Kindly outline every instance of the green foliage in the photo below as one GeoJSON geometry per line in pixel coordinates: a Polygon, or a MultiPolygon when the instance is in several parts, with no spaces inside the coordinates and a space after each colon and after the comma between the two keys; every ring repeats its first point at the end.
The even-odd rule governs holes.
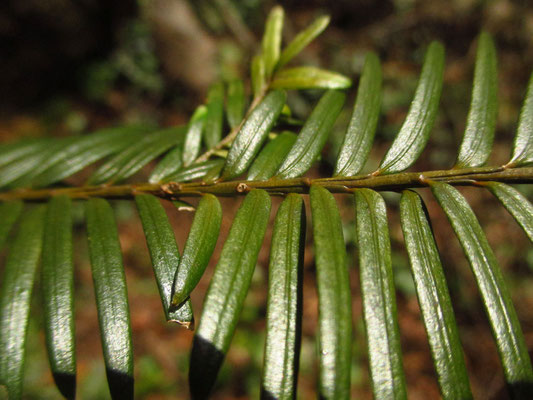
{"type": "MultiPolygon", "coordinates": [[[[24,356],[32,287],[41,260],[45,334],[51,367],[58,389],[67,398],[74,398],[76,383],[73,312],[72,203],[84,203],[89,250],[107,377],[112,398],[133,398],[133,351],[125,274],[114,211],[108,200],[118,198],[136,202],[166,319],[193,329],[194,318],[190,297],[207,267],[217,243],[223,215],[218,196],[245,196],[233,221],[209,286],[190,355],[189,381],[192,398],[207,398],[212,390],[243,313],[270,217],[271,195],[285,195],[274,221],[270,254],[263,375],[260,391],[262,398],[295,398],[301,345],[303,261],[306,239],[306,213],[302,194],[309,194],[318,295],[317,363],[319,398],[350,399],[353,364],[353,344],[352,297],[345,237],[353,237],[357,245],[362,301],[371,381],[375,398],[405,398],[407,394],[396,306],[395,283],[385,192],[401,191],[400,216],[405,245],[442,397],[448,399],[472,397],[458,330],[441,261],[425,205],[416,188],[428,187],[446,214],[470,264],[482,298],[511,395],[526,398],[533,389],[533,373],[526,343],[502,272],[482,228],[466,200],[454,186],[469,185],[481,192],[485,186],[513,216],[532,241],[533,205],[509,184],[533,182],[532,77],[529,84],[510,161],[502,166],[484,167],[491,152],[495,129],[497,89],[496,50],[488,32],[479,36],[471,104],[456,166],[447,170],[406,172],[422,155],[437,115],[444,72],[444,47],[436,41],[429,45],[411,106],[402,126],[376,171],[360,176],[372,148],[381,106],[382,74],[379,59],[372,53],[367,54],[350,123],[343,131],[332,177],[304,176],[320,158],[345,101],[351,78],[312,66],[288,66],[292,59],[329,24],[329,17],[320,17],[282,49],[283,10],[276,6],[268,18],[259,54],[253,58],[251,68],[252,102],[249,106],[243,81],[214,82],[203,105],[198,106],[187,125],[160,129],[142,126],[112,128],[77,137],[41,139],[0,145],[0,245],[9,244],[0,292],[0,384],[5,385],[11,399],[21,399],[24,356]],[[298,89],[326,90],[299,130],[290,115],[286,91],[298,89]],[[163,200],[195,214],[181,258],[163,200]],[[337,200],[332,193],[351,194],[355,202],[355,232],[344,231],[337,200]],[[98,162],[86,185],[70,187],[66,179],[98,162]],[[201,196],[196,209],[181,199],[201,196]],[[30,202],[48,202],[37,207],[30,202]]],[[[236,336],[237,344],[253,350],[262,347],[236,336]]]]}

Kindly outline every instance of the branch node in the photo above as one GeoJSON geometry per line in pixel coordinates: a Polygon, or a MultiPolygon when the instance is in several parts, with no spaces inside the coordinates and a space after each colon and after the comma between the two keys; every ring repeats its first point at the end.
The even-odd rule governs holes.
{"type": "Polygon", "coordinates": [[[239,183],[236,187],[236,191],[239,193],[243,193],[248,192],[250,191],[250,187],[247,184],[243,183],[239,183]]]}

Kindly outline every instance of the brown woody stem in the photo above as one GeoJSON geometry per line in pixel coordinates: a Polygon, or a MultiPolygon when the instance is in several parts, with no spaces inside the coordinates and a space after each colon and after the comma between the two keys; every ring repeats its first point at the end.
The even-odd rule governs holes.
{"type": "Polygon", "coordinates": [[[422,172],[410,172],[387,175],[364,175],[352,177],[340,177],[311,179],[306,177],[290,179],[278,179],[274,178],[264,181],[255,181],[237,180],[225,182],[205,183],[201,182],[189,183],[179,183],[173,182],[162,184],[148,184],[144,183],[136,184],[88,186],[67,188],[26,189],[16,189],[0,194],[0,201],[20,200],[33,201],[45,201],[50,198],[59,195],[66,195],[74,199],[85,199],[93,197],[99,197],[111,199],[130,199],[138,194],[145,193],[154,195],[169,200],[188,197],[196,197],[206,193],[210,193],[219,196],[232,197],[244,194],[253,189],[263,189],[273,195],[283,195],[289,193],[308,193],[311,184],[321,185],[333,193],[349,193],[358,188],[368,188],[379,191],[400,191],[406,189],[421,187],[428,187],[428,180],[444,182],[453,185],[478,185],[483,182],[492,181],[515,184],[522,183],[533,183],[533,167],[512,168],[506,169],[502,167],[484,167],[477,168],[442,170],[422,172]]]}

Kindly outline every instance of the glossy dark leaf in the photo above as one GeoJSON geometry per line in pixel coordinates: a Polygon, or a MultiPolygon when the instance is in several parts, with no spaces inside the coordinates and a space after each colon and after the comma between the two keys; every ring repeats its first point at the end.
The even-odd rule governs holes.
{"type": "Polygon", "coordinates": [[[260,152],[253,162],[248,171],[248,180],[265,180],[271,178],[276,172],[296,141],[297,137],[293,132],[285,131],[269,142],[265,146],[260,152]]]}
{"type": "Polygon", "coordinates": [[[432,42],[427,50],[418,85],[405,120],[393,143],[381,162],[378,172],[384,174],[400,172],[408,168],[418,159],[428,140],[437,114],[443,80],[444,62],[444,47],[438,42],[432,42]]]}
{"type": "Polygon", "coordinates": [[[311,186],[310,193],[310,199],[315,249],[318,296],[318,316],[319,322],[318,333],[319,375],[318,391],[320,399],[350,399],[350,379],[352,332],[350,283],[346,259],[346,253],[341,221],[336,202],[332,194],[321,186],[311,186]]]}
{"type": "Polygon", "coordinates": [[[405,399],[407,395],[402,361],[393,276],[391,258],[391,252],[385,203],[383,199],[377,192],[367,189],[360,189],[355,191],[357,238],[359,254],[361,293],[363,304],[363,313],[367,338],[370,369],[374,398],[379,399],[405,399]]]}
{"type": "Polygon", "coordinates": [[[136,142],[132,144],[121,152],[110,159],[99,167],[88,180],[88,184],[114,183],[126,179],[134,174],[151,161],[168,150],[172,147],[178,145],[183,145],[185,130],[183,126],[160,130],[146,135],[136,142]]]}
{"type": "Polygon", "coordinates": [[[173,281],[180,262],[180,257],[178,248],[173,231],[165,211],[156,196],[145,194],[135,196],[135,200],[146,238],[155,276],[165,315],[167,321],[176,322],[189,329],[193,329],[194,324],[192,308],[190,301],[185,302],[181,307],[171,310],[171,300],[173,281]]]}
{"type": "Polygon", "coordinates": [[[459,240],[476,279],[498,348],[506,379],[515,396],[527,398],[528,389],[533,383],[533,372],[526,345],[514,307],[500,268],[483,231],[474,213],[462,195],[453,187],[445,183],[431,182],[431,188],[434,195],[445,212],[459,240]]]}
{"type": "Polygon", "coordinates": [[[532,243],[533,241],[533,206],[525,196],[517,190],[510,186],[502,183],[494,182],[488,182],[486,186],[500,201],[522,228],[532,243]]]}
{"type": "Polygon", "coordinates": [[[45,207],[39,206],[23,213],[18,231],[8,254],[1,282],[0,293],[0,385],[5,385],[10,399],[20,399],[22,395],[22,387],[25,358],[25,346],[30,308],[31,297],[38,261],[41,254],[45,207]]]}
{"type": "Polygon", "coordinates": [[[228,154],[224,168],[222,172],[222,179],[229,180],[245,172],[250,165],[277,120],[286,101],[286,94],[282,91],[277,90],[269,93],[254,109],[244,123],[234,140],[228,154]]]}
{"type": "MultiPolygon", "coordinates": [[[[204,130],[207,112],[207,108],[204,106],[199,106],[195,111],[189,123],[187,130],[183,152],[183,165],[187,166],[193,163],[198,156],[200,151],[202,135],[204,130]]],[[[168,173],[161,175],[163,176],[168,175],[168,173]]],[[[174,170],[177,171],[178,167],[174,170]]]]}
{"type": "Polygon", "coordinates": [[[434,364],[438,377],[441,394],[444,399],[468,399],[472,397],[461,344],[443,269],[440,260],[438,251],[422,200],[415,192],[406,190],[402,194],[400,205],[401,223],[421,311],[429,342],[434,364]]]}
{"type": "Polygon", "coordinates": [[[512,154],[510,162],[507,164],[510,166],[515,166],[528,165],[533,163],[533,73],[531,73],[526,96],[521,110],[518,128],[514,141],[512,154]]]}
{"type": "Polygon", "coordinates": [[[309,117],[306,121],[296,141],[277,172],[276,177],[284,179],[297,177],[302,175],[309,169],[320,153],[327,140],[330,131],[343,106],[345,98],[344,93],[334,90],[330,90],[323,95],[309,117]]]}
{"type": "Polygon", "coordinates": [[[203,311],[197,332],[193,342],[189,373],[189,381],[192,399],[206,398],[214,384],[218,371],[229,348],[250,283],[269,218],[271,202],[268,194],[261,190],[252,190],[245,198],[240,207],[234,220],[221,254],[204,301],[203,311]]]}
{"type": "Polygon", "coordinates": [[[278,210],[274,224],[270,254],[268,300],[266,320],[266,338],[264,355],[262,385],[262,399],[291,399],[296,398],[296,386],[299,362],[301,331],[302,305],[302,287],[303,259],[305,244],[305,208],[303,200],[299,194],[289,194],[278,210]]]}
{"type": "Polygon", "coordinates": [[[178,145],[169,151],[156,166],[152,171],[149,178],[149,183],[158,183],[162,181],[164,177],[169,175],[174,174],[179,171],[182,165],[183,154],[183,150],[182,146],[178,145]]]}
{"type": "Polygon", "coordinates": [[[89,246],[89,250],[101,338],[108,383],[112,399],[133,399],[133,353],[127,289],[119,239],[112,209],[108,202],[104,199],[92,198],[87,201],[86,208],[87,229],[89,246]]]}
{"type": "Polygon", "coordinates": [[[222,211],[220,203],[216,197],[210,194],[205,194],[200,201],[197,207],[192,225],[185,246],[182,258],[177,269],[173,280],[172,297],[172,307],[180,306],[189,296],[200,280],[208,264],[216,245],[222,220],[222,211]]]}
{"type": "Polygon", "coordinates": [[[484,165],[490,156],[493,141],[498,109],[498,99],[497,66],[496,51],[491,36],[486,32],[482,32],[478,39],[478,43],[471,101],[464,136],[459,151],[456,168],[477,167],[484,165]]]}
{"type": "Polygon", "coordinates": [[[342,146],[337,159],[334,176],[353,176],[359,173],[363,167],[371,150],[380,111],[381,99],[381,84],[382,80],[381,71],[381,66],[378,57],[373,53],[368,53],[366,59],[358,89],[358,93],[350,123],[347,129],[342,146]]]}
{"type": "Polygon", "coordinates": [[[61,180],[74,174],[97,161],[112,154],[119,152],[140,140],[143,136],[148,135],[151,128],[146,126],[136,125],[132,126],[104,129],[80,138],[70,145],[66,147],[49,159],[44,161],[40,167],[41,171],[32,181],[33,186],[40,187],[44,187],[61,180]]]}
{"type": "Polygon", "coordinates": [[[48,204],[46,213],[42,255],[42,301],[44,314],[45,336],[51,370],[58,389],[66,399],[74,399],[76,390],[76,366],[75,343],[74,314],[74,268],[73,259],[71,201],[68,196],[59,196],[51,199],[48,204]]]}

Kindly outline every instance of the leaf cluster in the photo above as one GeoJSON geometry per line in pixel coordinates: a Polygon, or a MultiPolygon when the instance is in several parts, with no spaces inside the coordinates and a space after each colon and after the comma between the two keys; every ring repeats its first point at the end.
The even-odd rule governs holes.
{"type": "Polygon", "coordinates": [[[217,195],[245,196],[233,221],[209,286],[191,350],[189,377],[191,397],[208,398],[232,340],[268,226],[272,194],[286,195],[275,216],[270,253],[265,352],[261,393],[263,398],[295,398],[301,337],[303,261],[307,214],[301,193],[309,193],[318,293],[318,396],[323,399],[350,398],[352,328],[351,297],[345,243],[338,206],[331,191],[353,196],[359,259],[358,267],[373,393],[377,399],[407,397],[400,342],[386,204],[379,191],[394,189],[401,192],[400,211],[402,229],[442,398],[472,398],[456,322],[438,250],[425,206],[415,188],[428,186],[445,213],[461,245],[477,283],[512,396],[527,398],[533,389],[533,371],[522,331],[498,262],[472,209],[455,185],[469,185],[490,190],[533,241],[533,205],[508,182],[533,182],[533,74],[530,80],[509,162],[502,166],[486,166],[493,144],[497,110],[497,79],[496,52],[490,35],[483,31],[478,38],[472,97],[465,131],[455,165],[448,170],[405,173],[423,153],[436,118],[443,81],[445,50],[438,41],[428,45],[417,87],[405,121],[376,171],[360,176],[371,150],[380,112],[382,79],[380,61],[373,52],[367,55],[351,116],[331,177],[314,179],[304,177],[320,156],[345,101],[344,89],[351,85],[350,79],[334,72],[306,66],[291,67],[287,64],[328,25],[329,17],[321,17],[281,49],[284,11],[278,6],[268,15],[260,53],[251,62],[252,99],[249,107],[244,82],[237,80],[211,86],[205,104],[198,107],[187,125],[160,129],[144,126],[113,127],[78,138],[41,139],[1,145],[0,149],[0,247],[10,238],[0,291],[0,380],[13,400],[21,397],[25,342],[32,290],[37,273],[41,274],[46,343],[54,380],[65,398],[75,398],[76,376],[73,297],[74,287],[71,208],[74,200],[84,203],[91,266],[108,382],[112,398],[133,398],[133,353],[127,291],[122,256],[113,209],[108,199],[125,197],[135,201],[143,227],[166,319],[194,330],[194,317],[190,296],[207,268],[219,236],[223,213],[217,195]],[[287,102],[287,89],[326,89],[298,133],[287,102]],[[182,255],[179,250],[168,218],[159,198],[175,201],[176,207],[195,210],[194,218],[182,255]],[[85,184],[74,187],[60,187],[64,180],[98,162],[85,184]],[[119,185],[156,160],[147,183],[119,185]],[[195,209],[180,199],[187,196],[202,196],[195,209]],[[46,205],[24,205],[23,200],[46,201],[46,205]]]}

